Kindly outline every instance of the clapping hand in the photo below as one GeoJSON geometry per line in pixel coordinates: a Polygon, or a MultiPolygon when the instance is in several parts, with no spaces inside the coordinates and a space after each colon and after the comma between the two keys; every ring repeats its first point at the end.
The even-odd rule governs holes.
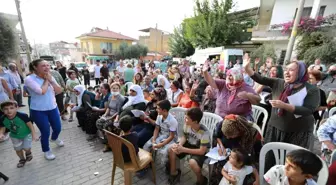
{"type": "Polygon", "coordinates": [[[244,57],[243,58],[243,66],[246,70],[247,67],[250,67],[250,58],[248,54],[249,53],[245,53],[244,57]]]}

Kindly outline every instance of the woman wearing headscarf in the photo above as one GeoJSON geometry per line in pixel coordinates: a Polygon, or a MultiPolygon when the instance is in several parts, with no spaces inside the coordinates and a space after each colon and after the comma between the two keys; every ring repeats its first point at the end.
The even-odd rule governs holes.
{"type": "MultiPolygon", "coordinates": [[[[248,121],[245,117],[232,114],[225,116],[224,121],[220,124],[218,124],[214,133],[214,141],[213,146],[216,146],[216,141],[219,147],[219,155],[223,156],[227,156],[226,149],[242,148],[242,149],[252,156],[252,158],[260,156],[258,154],[262,146],[256,149],[255,148],[256,143],[261,143],[256,141],[261,138],[257,131],[253,128],[252,123],[248,122],[248,121]]],[[[218,162],[214,166],[214,170],[213,170],[210,184],[214,185],[218,185],[222,177],[221,172],[223,167],[227,160],[218,162]]]]}
{"type": "MultiPolygon", "coordinates": [[[[264,138],[266,143],[271,142],[281,142],[294,144],[309,149],[313,141],[314,118],[313,113],[319,105],[320,97],[319,88],[308,83],[308,75],[306,66],[304,62],[293,62],[287,65],[284,71],[284,79],[264,77],[254,72],[250,66],[250,60],[247,55],[244,60],[244,67],[249,76],[258,83],[268,86],[272,88],[272,100],[270,100],[272,107],[271,117],[264,138]],[[289,97],[296,94],[298,92],[296,99],[299,103],[290,102],[289,97]],[[301,98],[302,102],[299,102],[301,98]]],[[[269,157],[269,162],[266,158],[266,170],[274,164],[271,157],[269,157]]]]}
{"type": "Polygon", "coordinates": [[[89,104],[92,105],[92,103],[91,98],[89,94],[85,93],[86,90],[84,85],[76,85],[74,88],[75,93],[77,97],[77,105],[73,105],[71,106],[73,111],[76,112],[76,118],[77,116],[79,126],[77,127],[81,127],[83,131],[86,131],[86,124],[87,116],[86,112],[90,110],[91,109],[89,105],[89,104]]]}
{"type": "Polygon", "coordinates": [[[151,94],[152,99],[146,106],[146,108],[145,113],[147,117],[145,117],[135,118],[134,124],[135,122],[135,126],[131,130],[137,132],[139,138],[141,138],[138,142],[138,146],[142,148],[145,144],[153,135],[154,129],[155,129],[155,125],[151,124],[151,123],[155,122],[158,115],[156,108],[157,108],[157,102],[164,100],[167,98],[167,94],[165,89],[162,87],[158,87],[154,89],[154,90],[151,94]]]}
{"type": "Polygon", "coordinates": [[[145,111],[146,107],[146,101],[144,97],[143,92],[140,86],[138,85],[132,85],[129,90],[129,93],[128,100],[124,105],[122,108],[121,112],[119,115],[119,119],[126,115],[131,115],[129,116],[134,117],[133,112],[132,114],[131,110],[140,110],[145,111]]]}
{"type": "Polygon", "coordinates": [[[284,79],[263,77],[252,70],[249,64],[249,59],[247,58],[244,66],[247,73],[258,83],[272,87],[272,100],[270,100],[272,107],[272,111],[270,120],[265,137],[265,142],[283,142],[298,145],[305,148],[309,147],[312,141],[314,122],[313,113],[319,105],[320,98],[319,89],[316,87],[308,83],[308,75],[305,63],[303,62],[293,62],[287,65],[284,71],[284,79]],[[289,102],[288,97],[302,91],[307,93],[301,93],[304,97],[300,97],[303,101],[302,105],[294,105],[289,102]]]}
{"type": "Polygon", "coordinates": [[[203,66],[204,77],[208,84],[213,88],[218,90],[216,101],[216,108],[215,113],[220,116],[224,118],[227,114],[234,114],[241,115],[245,117],[249,120],[253,120],[252,113],[252,104],[256,104],[259,103],[260,99],[259,95],[256,94],[252,87],[249,86],[244,83],[243,75],[241,69],[237,68],[233,68],[227,71],[226,80],[218,79],[214,80],[208,71],[209,67],[208,61],[203,66]]]}

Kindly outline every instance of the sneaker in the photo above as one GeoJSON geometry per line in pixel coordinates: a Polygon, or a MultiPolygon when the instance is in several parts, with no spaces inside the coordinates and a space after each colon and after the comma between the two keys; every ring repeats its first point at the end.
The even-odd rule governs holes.
{"type": "Polygon", "coordinates": [[[1,140],[0,138],[0,143],[8,140],[9,138],[9,133],[5,133],[3,138],[1,140]]]}
{"type": "Polygon", "coordinates": [[[62,147],[64,146],[64,142],[62,140],[58,139],[54,140],[51,140],[51,142],[56,144],[57,146],[62,147]]]}
{"type": "Polygon", "coordinates": [[[44,155],[47,160],[53,160],[57,157],[50,151],[47,152],[46,151],[44,155]]]}

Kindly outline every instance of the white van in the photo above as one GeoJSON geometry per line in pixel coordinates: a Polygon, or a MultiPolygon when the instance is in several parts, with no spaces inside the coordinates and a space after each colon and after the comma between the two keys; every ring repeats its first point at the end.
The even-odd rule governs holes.
{"type": "Polygon", "coordinates": [[[196,49],[195,54],[187,58],[189,60],[196,63],[196,66],[200,66],[202,64],[208,59],[215,59],[213,58],[219,59],[219,68],[223,71],[228,65],[229,61],[231,61],[234,63],[238,60],[242,61],[243,54],[243,50],[241,49],[224,49],[224,47],[216,47],[216,48],[196,49]]]}

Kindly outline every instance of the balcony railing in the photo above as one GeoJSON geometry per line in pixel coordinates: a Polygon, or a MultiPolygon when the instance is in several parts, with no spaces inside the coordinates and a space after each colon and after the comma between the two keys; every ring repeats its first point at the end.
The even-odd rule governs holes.
{"type": "Polygon", "coordinates": [[[253,38],[272,38],[283,37],[287,37],[290,35],[287,33],[282,33],[281,30],[271,29],[270,30],[270,25],[258,25],[253,28],[252,37],[253,38]]]}

